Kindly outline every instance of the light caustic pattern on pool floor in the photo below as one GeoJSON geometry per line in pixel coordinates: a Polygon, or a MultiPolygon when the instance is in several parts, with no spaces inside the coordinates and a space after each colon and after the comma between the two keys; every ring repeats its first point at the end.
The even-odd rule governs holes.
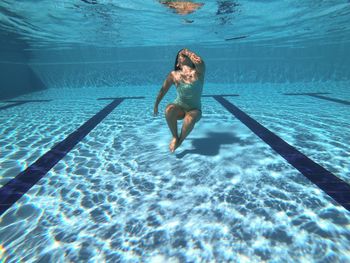
{"type": "MultiPolygon", "coordinates": [[[[168,152],[170,134],[162,114],[156,118],[151,115],[157,89],[146,87],[131,87],[118,90],[94,88],[51,90],[26,96],[22,99],[51,99],[52,101],[9,108],[0,112],[2,127],[1,148],[5,149],[1,156],[2,170],[2,185],[62,140],[109,103],[95,98],[126,96],[145,96],[144,100],[128,100],[123,102],[80,142],[26,194],[2,216],[0,224],[0,237],[2,248],[2,258],[7,262],[35,262],[40,261],[71,262],[83,261],[136,262],[144,261],[203,262],[211,261],[258,262],[345,262],[350,260],[350,214],[289,164],[212,98],[203,98],[203,117],[187,140],[173,155],[168,152]]],[[[228,99],[295,147],[345,181],[349,183],[349,146],[343,142],[350,140],[348,131],[338,132],[347,123],[348,106],[310,98],[283,96],[283,92],[306,92],[333,89],[330,85],[320,87],[291,84],[279,88],[259,84],[232,88],[232,92],[241,96],[228,99]]],[[[209,84],[204,91],[208,94],[227,94],[227,88],[209,84]]],[[[169,94],[160,105],[163,109],[174,94],[169,94]]],[[[339,93],[349,98],[349,94],[339,93]]]]}

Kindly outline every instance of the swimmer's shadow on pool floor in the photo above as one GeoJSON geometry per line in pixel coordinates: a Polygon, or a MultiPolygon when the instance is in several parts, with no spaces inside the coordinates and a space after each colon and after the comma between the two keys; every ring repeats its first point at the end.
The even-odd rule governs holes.
{"type": "MultiPolygon", "coordinates": [[[[185,155],[190,154],[197,154],[209,156],[215,156],[219,154],[219,152],[221,145],[234,144],[238,143],[239,144],[243,143],[241,142],[243,141],[239,138],[234,136],[234,134],[226,132],[211,132],[206,134],[206,137],[193,139],[192,140],[190,139],[191,143],[194,148],[190,150],[186,149],[181,152],[176,154],[177,159],[178,158],[183,158],[185,155]]],[[[182,145],[178,150],[181,150],[182,145]]]]}

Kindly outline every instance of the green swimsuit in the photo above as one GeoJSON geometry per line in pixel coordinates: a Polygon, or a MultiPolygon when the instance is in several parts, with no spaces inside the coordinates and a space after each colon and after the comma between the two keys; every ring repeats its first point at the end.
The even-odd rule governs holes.
{"type": "Polygon", "coordinates": [[[179,106],[184,110],[187,111],[197,109],[201,111],[201,98],[203,87],[203,80],[199,79],[191,83],[187,84],[189,83],[180,82],[176,87],[177,93],[177,97],[173,103],[179,106]]]}

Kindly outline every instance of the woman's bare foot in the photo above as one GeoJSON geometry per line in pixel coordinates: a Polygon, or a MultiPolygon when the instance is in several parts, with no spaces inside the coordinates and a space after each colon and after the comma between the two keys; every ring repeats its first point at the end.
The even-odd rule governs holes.
{"type": "Polygon", "coordinates": [[[169,146],[169,148],[171,152],[174,152],[177,147],[179,146],[178,139],[179,138],[174,137],[173,138],[170,143],[169,146]]]}

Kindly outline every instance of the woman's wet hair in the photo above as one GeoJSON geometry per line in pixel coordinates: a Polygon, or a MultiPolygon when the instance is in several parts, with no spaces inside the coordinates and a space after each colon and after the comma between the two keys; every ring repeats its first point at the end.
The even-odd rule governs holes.
{"type": "Polygon", "coordinates": [[[178,65],[178,61],[179,53],[184,49],[180,49],[182,50],[179,50],[176,56],[174,67],[175,72],[176,71],[181,69],[180,68],[178,65]]]}
{"type": "MultiPolygon", "coordinates": [[[[180,70],[180,67],[176,64],[178,64],[178,60],[179,54],[183,49],[179,50],[176,56],[174,68],[175,71],[180,70]]],[[[194,68],[195,68],[195,65],[192,63],[191,67],[194,68]]]]}

